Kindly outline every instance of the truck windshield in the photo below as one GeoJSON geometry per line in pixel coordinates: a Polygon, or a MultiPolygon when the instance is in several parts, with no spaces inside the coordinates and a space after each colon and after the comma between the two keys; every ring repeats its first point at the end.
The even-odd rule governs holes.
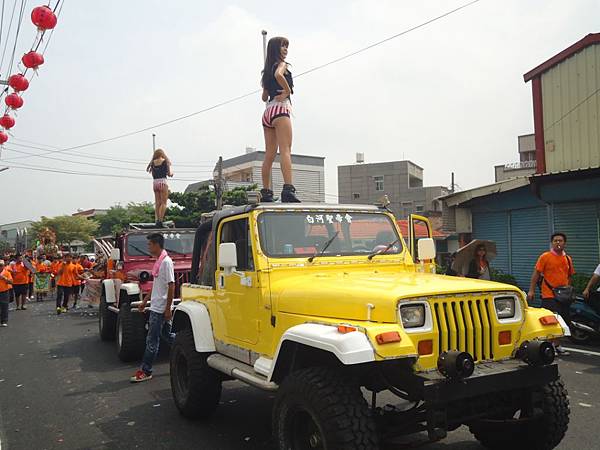
{"type": "Polygon", "coordinates": [[[273,257],[308,257],[321,252],[327,242],[337,234],[323,254],[325,256],[342,255],[368,255],[376,251],[382,251],[389,247],[385,254],[398,254],[402,252],[402,242],[391,219],[386,215],[378,213],[357,213],[344,211],[302,212],[294,212],[276,213],[266,212],[261,214],[258,219],[261,246],[265,255],[273,257]]]}
{"type": "MultiPolygon", "coordinates": [[[[170,255],[176,255],[191,254],[193,250],[194,238],[194,232],[189,232],[166,231],[162,234],[165,238],[165,248],[170,255]]],[[[147,240],[147,234],[131,234],[127,236],[127,256],[149,256],[147,240]]]]}

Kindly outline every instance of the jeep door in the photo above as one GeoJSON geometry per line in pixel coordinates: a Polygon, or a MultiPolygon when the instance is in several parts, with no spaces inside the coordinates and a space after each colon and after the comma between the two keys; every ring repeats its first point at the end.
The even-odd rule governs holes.
{"type": "Polygon", "coordinates": [[[253,257],[251,232],[250,232],[248,215],[234,217],[222,220],[218,227],[217,250],[221,243],[235,243],[237,252],[237,267],[235,272],[227,276],[221,267],[217,267],[217,283],[216,302],[220,317],[224,326],[225,335],[233,340],[254,344],[258,343],[260,325],[259,314],[259,289],[255,264],[253,257]]]}

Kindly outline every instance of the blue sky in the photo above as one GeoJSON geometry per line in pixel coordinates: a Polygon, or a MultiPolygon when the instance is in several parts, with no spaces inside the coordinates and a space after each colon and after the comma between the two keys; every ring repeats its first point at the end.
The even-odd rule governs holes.
{"type": "MultiPolygon", "coordinates": [[[[270,36],[285,35],[291,40],[289,58],[295,74],[415,25],[465,2],[457,1],[306,1],[298,2],[250,1],[229,2],[187,1],[115,1],[67,0],[38,77],[34,77],[13,129],[14,137],[64,148],[113,136],[183,115],[258,88],[262,53],[260,30],[267,29],[270,36]]],[[[597,28],[600,6],[597,1],[483,0],[461,12],[350,59],[297,79],[294,100],[294,153],[326,156],[326,193],[337,194],[336,165],[353,163],[356,152],[363,152],[368,162],[408,158],[424,168],[426,185],[449,185],[451,170],[462,189],[493,182],[493,165],[517,160],[517,135],[532,132],[531,86],[522,79],[522,74],[597,28]]],[[[18,160],[23,164],[96,173],[132,175],[143,179],[87,177],[13,169],[0,173],[0,183],[7,196],[0,223],[75,212],[79,208],[104,208],[113,204],[152,199],[151,179],[145,179],[144,166],[125,163],[120,160],[148,160],[151,153],[151,131],[131,137],[78,150],[80,155],[108,157],[114,161],[91,160],[70,155],[52,155],[66,159],[111,166],[104,168],[32,157],[18,160]]],[[[176,179],[206,179],[219,155],[230,157],[242,153],[246,146],[263,148],[260,99],[258,95],[156,130],[157,142],[172,157],[176,179]]],[[[36,31],[26,17],[16,55],[22,55],[32,41],[36,31]]],[[[0,166],[21,155],[7,148],[36,153],[40,150],[17,147],[8,142],[0,166]]],[[[173,181],[173,190],[183,190],[188,181],[173,181]]]]}

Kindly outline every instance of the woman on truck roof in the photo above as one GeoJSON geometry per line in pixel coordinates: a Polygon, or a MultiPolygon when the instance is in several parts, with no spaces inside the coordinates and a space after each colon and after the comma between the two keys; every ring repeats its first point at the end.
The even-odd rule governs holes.
{"type": "Polygon", "coordinates": [[[172,177],[171,163],[163,149],[156,149],[153,154],[152,158],[147,167],[147,172],[151,173],[153,178],[153,189],[155,197],[155,221],[157,227],[162,227],[166,211],[169,192],[167,181],[167,177],[172,177]]]}
{"type": "Polygon", "coordinates": [[[281,193],[281,201],[295,203],[301,201],[296,197],[295,188],[292,183],[292,164],[291,160],[292,128],[290,117],[291,109],[290,97],[293,92],[293,80],[292,75],[285,60],[287,56],[289,43],[288,39],[283,37],[273,37],[268,41],[267,52],[261,82],[263,88],[262,101],[267,103],[262,119],[265,142],[265,156],[262,167],[262,178],[261,201],[266,202],[274,202],[271,179],[271,172],[273,163],[279,149],[280,159],[280,164],[284,181],[283,189],[281,193]]]}

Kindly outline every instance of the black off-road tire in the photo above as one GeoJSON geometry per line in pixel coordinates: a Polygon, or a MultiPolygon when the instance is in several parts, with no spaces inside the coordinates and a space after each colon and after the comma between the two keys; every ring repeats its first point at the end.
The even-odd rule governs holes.
{"type": "Polygon", "coordinates": [[[116,338],[116,331],[117,315],[108,309],[108,305],[106,301],[106,294],[103,288],[100,300],[98,318],[99,316],[99,331],[100,337],[102,341],[114,341],[116,338]]]}
{"type": "Polygon", "coordinates": [[[145,351],[146,331],[146,323],[145,314],[132,310],[129,300],[120,302],[116,328],[117,352],[119,359],[124,362],[140,361],[145,351]]]}
{"type": "Polygon", "coordinates": [[[298,450],[315,448],[329,450],[370,450],[379,449],[378,437],[374,421],[358,384],[346,376],[343,372],[323,367],[316,367],[297,371],[289,375],[280,386],[273,408],[272,419],[273,434],[276,448],[283,450],[298,450]]]}
{"type": "Polygon", "coordinates": [[[480,421],[470,425],[470,430],[481,444],[490,449],[496,450],[515,449],[525,448],[529,450],[550,450],[554,448],[562,441],[568,428],[570,410],[567,391],[562,380],[560,379],[540,388],[543,398],[542,407],[543,415],[539,420],[523,423],[521,427],[514,419],[502,420],[490,421],[480,421]]]}
{"type": "Polygon", "coordinates": [[[184,417],[192,419],[204,419],[209,417],[215,412],[220,400],[222,388],[222,379],[220,373],[208,366],[207,359],[210,354],[197,352],[195,348],[193,333],[191,329],[185,329],[178,332],[170,352],[170,375],[172,395],[177,408],[184,417]]]}

